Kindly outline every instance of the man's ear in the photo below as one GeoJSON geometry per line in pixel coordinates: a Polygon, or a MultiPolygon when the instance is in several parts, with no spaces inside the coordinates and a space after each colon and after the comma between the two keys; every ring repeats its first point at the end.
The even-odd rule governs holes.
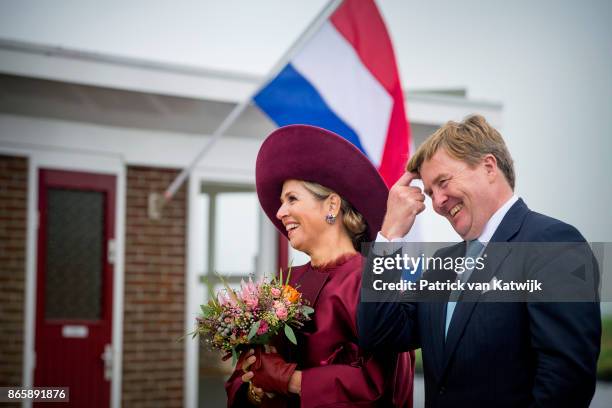
{"type": "Polygon", "coordinates": [[[495,179],[498,175],[499,169],[497,165],[497,160],[494,155],[490,154],[486,154],[482,160],[483,165],[488,177],[491,181],[495,179]]]}

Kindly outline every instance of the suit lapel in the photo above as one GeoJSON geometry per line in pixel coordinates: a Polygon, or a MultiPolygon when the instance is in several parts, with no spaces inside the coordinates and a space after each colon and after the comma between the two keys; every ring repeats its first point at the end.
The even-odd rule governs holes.
{"type": "Polygon", "coordinates": [[[512,239],[520,229],[527,214],[530,210],[529,209],[522,199],[518,199],[516,203],[510,208],[492,237],[490,242],[510,242],[512,239]]]}
{"type": "Polygon", "coordinates": [[[446,303],[442,302],[438,302],[427,305],[430,309],[431,315],[432,317],[430,321],[431,325],[431,333],[433,333],[431,341],[432,343],[432,349],[436,370],[438,374],[441,373],[444,367],[444,353],[445,341],[444,334],[446,310],[446,303]]]}
{"type": "MultiPolygon", "coordinates": [[[[450,361],[455,351],[482,293],[478,291],[465,291],[456,306],[443,347],[443,374],[447,369],[450,361]]],[[[486,259],[484,268],[480,270],[474,270],[468,282],[479,282],[484,283],[489,282],[511,251],[509,246],[499,245],[489,245],[482,254],[486,259]]],[[[510,209],[503,219],[493,236],[490,242],[508,242],[519,230],[526,215],[529,210],[521,198],[510,209]]],[[[446,304],[438,315],[444,323],[446,315],[446,304]]],[[[442,324],[440,334],[444,339],[444,324],[442,324]]]]}
{"type": "MultiPolygon", "coordinates": [[[[483,292],[477,290],[471,291],[465,290],[456,306],[448,331],[444,348],[444,368],[445,370],[462,336],[482,293],[483,292]]],[[[480,282],[482,283],[489,282],[495,271],[497,271],[510,252],[510,249],[506,246],[497,246],[485,251],[487,261],[483,269],[474,271],[469,280],[470,283],[480,282]]]]}
{"type": "MultiPolygon", "coordinates": [[[[445,337],[444,336],[446,312],[446,307],[447,303],[442,299],[426,305],[429,309],[430,313],[430,319],[431,347],[434,357],[437,372],[441,373],[443,368],[444,360],[445,337]]],[[[447,257],[455,259],[462,256],[465,252],[465,243],[460,243],[450,248],[450,251],[439,256],[446,258],[447,257]]],[[[444,282],[455,278],[454,273],[450,274],[445,270],[434,272],[435,278],[427,276],[426,279],[444,282]]],[[[444,297],[448,298],[450,292],[444,297]]]]}

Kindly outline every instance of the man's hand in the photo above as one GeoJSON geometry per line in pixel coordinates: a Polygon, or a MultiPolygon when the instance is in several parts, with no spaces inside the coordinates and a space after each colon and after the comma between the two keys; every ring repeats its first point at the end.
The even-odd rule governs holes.
{"type": "Polygon", "coordinates": [[[382,235],[389,240],[405,236],[413,226],[416,216],[425,209],[424,201],[425,197],[420,188],[416,187],[410,186],[411,181],[420,177],[418,173],[407,172],[391,187],[388,198],[387,205],[387,210],[381,231],[382,235]]]}

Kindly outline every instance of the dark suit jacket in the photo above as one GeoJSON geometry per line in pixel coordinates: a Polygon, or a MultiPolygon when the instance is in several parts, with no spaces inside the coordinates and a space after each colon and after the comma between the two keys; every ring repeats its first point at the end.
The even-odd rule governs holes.
{"type": "MultiPolygon", "coordinates": [[[[601,327],[599,302],[458,302],[445,340],[444,334],[446,302],[390,303],[360,302],[357,319],[360,345],[366,349],[392,349],[399,351],[422,348],[425,383],[425,399],[427,407],[588,407],[595,390],[596,364],[600,349],[601,327]]],[[[532,211],[519,199],[507,213],[492,238],[491,242],[585,242],[582,236],[573,226],[532,211]]],[[[492,277],[506,278],[513,273],[557,273],[559,266],[555,264],[554,271],[528,260],[523,269],[517,272],[515,268],[503,268],[514,255],[509,248],[501,248],[490,253],[484,269],[473,272],[470,281],[489,282],[492,277]]],[[[465,242],[440,250],[437,256],[463,257],[465,253],[465,242]]]]}

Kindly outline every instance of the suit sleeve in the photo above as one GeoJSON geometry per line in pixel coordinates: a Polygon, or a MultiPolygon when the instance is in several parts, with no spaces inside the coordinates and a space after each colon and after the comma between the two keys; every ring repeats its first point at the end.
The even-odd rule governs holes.
{"type": "MultiPolygon", "coordinates": [[[[588,407],[595,390],[597,361],[600,349],[601,329],[600,307],[598,302],[529,302],[528,306],[531,334],[531,343],[536,355],[536,373],[533,389],[534,406],[543,407],[559,407],[563,406],[588,407]]],[[[558,223],[546,229],[538,240],[542,242],[583,242],[584,240],[576,229],[564,223],[558,223]]],[[[556,276],[572,272],[563,270],[563,259],[556,259],[554,262],[542,259],[535,261],[531,272],[539,275],[556,276]]],[[[598,275],[593,278],[598,281],[598,275]]],[[[599,275],[597,269],[594,274],[599,275]]]]}
{"type": "Polygon", "coordinates": [[[384,348],[398,352],[413,350],[421,347],[418,328],[417,311],[418,304],[414,303],[384,302],[360,302],[358,307],[357,322],[359,341],[360,346],[367,350],[375,350],[384,348]]]}
{"type": "MultiPolygon", "coordinates": [[[[409,299],[398,292],[376,292],[372,289],[374,279],[392,282],[397,282],[401,280],[401,271],[395,274],[385,271],[382,275],[374,276],[372,267],[367,267],[364,272],[360,301],[358,306],[357,319],[358,336],[360,346],[367,350],[385,349],[400,352],[417,349],[421,347],[418,319],[418,313],[419,301],[414,302],[414,292],[410,294],[413,298],[409,299]],[[373,299],[381,301],[371,301],[373,299]]],[[[371,251],[367,260],[368,265],[372,265],[372,258],[376,255],[371,251]]]]}

